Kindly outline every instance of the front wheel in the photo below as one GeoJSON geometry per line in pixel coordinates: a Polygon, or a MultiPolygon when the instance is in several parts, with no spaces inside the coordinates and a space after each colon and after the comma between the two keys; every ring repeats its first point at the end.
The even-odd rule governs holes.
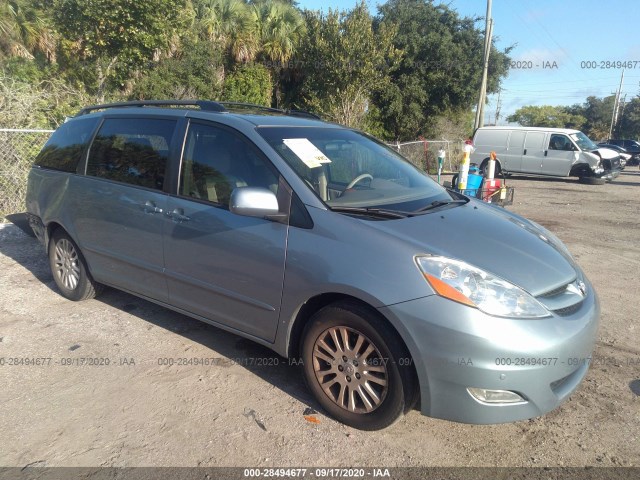
{"type": "Polygon", "coordinates": [[[410,358],[405,347],[395,332],[380,318],[361,305],[349,303],[338,303],[323,308],[311,318],[303,336],[301,348],[306,383],[319,403],[332,417],[345,424],[363,430],[376,430],[384,428],[392,424],[415,403],[417,393],[410,358]]]}
{"type": "Polygon", "coordinates": [[[63,296],[71,300],[76,301],[84,300],[94,298],[100,290],[101,285],[94,281],[89,272],[84,259],[78,247],[68,235],[60,230],[54,232],[49,244],[49,257],[51,270],[56,284],[63,296]]]}

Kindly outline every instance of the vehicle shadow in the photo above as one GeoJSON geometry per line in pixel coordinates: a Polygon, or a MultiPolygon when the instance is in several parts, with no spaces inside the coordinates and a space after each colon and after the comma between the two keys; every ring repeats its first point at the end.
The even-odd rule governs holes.
{"type": "MultiPolygon", "coordinates": [[[[579,184],[577,178],[571,177],[552,177],[529,175],[524,175],[520,174],[516,175],[511,175],[506,177],[506,183],[521,181],[529,181],[549,183],[560,183],[579,184]]],[[[498,178],[502,180],[502,176],[498,178]]]]}
{"type": "MultiPolygon", "coordinates": [[[[237,364],[265,381],[298,400],[306,406],[318,410],[322,408],[315,401],[304,384],[301,363],[296,359],[287,359],[280,356],[270,349],[245,338],[171,310],[122,291],[108,288],[95,300],[113,308],[124,311],[148,323],[181,336],[212,351],[208,358],[217,358],[219,369],[237,364]]],[[[189,356],[181,352],[177,357],[189,356]]],[[[168,359],[175,356],[167,352],[168,359]]]]}
{"type": "Polygon", "coordinates": [[[44,247],[36,238],[28,223],[24,214],[14,214],[4,217],[12,223],[0,224],[0,254],[12,259],[32,273],[35,278],[51,290],[57,292],[44,247]]]}
{"type": "MultiPolygon", "coordinates": [[[[307,407],[320,411],[321,407],[313,398],[307,389],[303,379],[301,362],[293,359],[289,360],[280,356],[268,348],[239,336],[119,290],[108,288],[94,300],[138,318],[143,321],[181,336],[210,350],[211,354],[202,357],[215,358],[218,366],[213,368],[224,368],[237,364],[289,395],[297,399],[307,407]]],[[[19,226],[8,224],[0,229],[0,254],[10,258],[29,271],[40,281],[58,294],[49,266],[46,253],[36,238],[32,238],[21,231],[25,227],[24,223],[19,226]]],[[[184,357],[184,353],[167,352],[166,357],[184,357]]],[[[26,223],[26,229],[30,233],[30,229],[26,223]]]]}

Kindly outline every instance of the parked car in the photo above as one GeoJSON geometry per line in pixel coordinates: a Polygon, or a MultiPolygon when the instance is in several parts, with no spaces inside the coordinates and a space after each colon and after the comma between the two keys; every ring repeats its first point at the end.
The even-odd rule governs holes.
{"type": "Polygon", "coordinates": [[[616,145],[625,149],[627,153],[632,155],[631,163],[628,165],[636,165],[640,164],[640,142],[635,140],[625,139],[610,139],[605,143],[612,145],[616,145]]]}
{"type": "Polygon", "coordinates": [[[471,155],[471,161],[479,164],[483,171],[487,169],[490,152],[495,151],[498,157],[497,172],[506,174],[519,173],[564,177],[576,175],[582,183],[601,184],[618,176],[621,169],[619,155],[612,150],[600,149],[581,131],[569,129],[522,127],[506,127],[482,127],[476,130],[473,140],[475,150],[471,155]]]}
{"type": "Polygon", "coordinates": [[[622,170],[628,163],[631,165],[632,158],[633,156],[627,152],[627,150],[620,146],[601,142],[596,145],[600,148],[605,148],[616,151],[620,156],[620,161],[622,170]]]}
{"type": "Polygon", "coordinates": [[[328,414],[352,427],[369,430],[384,428],[417,404],[424,415],[476,424],[507,422],[537,416],[556,408],[576,390],[586,374],[598,326],[599,304],[595,290],[562,242],[542,226],[502,209],[445,189],[390,148],[362,132],[319,120],[305,113],[205,101],[146,101],[88,107],[58,128],[41,151],[29,175],[26,201],[30,225],[47,250],[53,277],[61,294],[71,300],[89,300],[107,284],[252,340],[284,356],[301,360],[308,389],[328,414]]]}

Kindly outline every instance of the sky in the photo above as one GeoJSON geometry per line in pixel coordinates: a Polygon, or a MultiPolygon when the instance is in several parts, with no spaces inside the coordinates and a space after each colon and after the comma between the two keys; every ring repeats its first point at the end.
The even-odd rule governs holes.
{"type": "MultiPolygon", "coordinates": [[[[499,49],[515,46],[509,55],[515,63],[502,83],[499,124],[505,124],[507,116],[524,105],[570,105],[584,102],[588,96],[604,97],[617,92],[622,71],[615,62],[630,62],[633,68],[625,68],[621,99],[626,95],[627,101],[640,94],[640,0],[492,0],[492,8],[494,45],[499,49]]],[[[462,16],[482,17],[477,26],[483,30],[487,4],[486,0],[435,0],[436,4],[443,3],[448,5],[462,16]]],[[[349,9],[356,4],[357,0],[299,0],[298,5],[302,8],[326,11],[330,8],[349,9]]],[[[492,94],[485,109],[485,123],[494,123],[498,96],[492,94]]],[[[385,2],[368,1],[371,13],[377,14],[377,5],[385,2]]]]}

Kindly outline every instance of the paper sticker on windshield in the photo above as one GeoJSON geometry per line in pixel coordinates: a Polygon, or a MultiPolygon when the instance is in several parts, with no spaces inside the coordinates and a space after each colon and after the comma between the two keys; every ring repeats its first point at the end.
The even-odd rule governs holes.
{"type": "Polygon", "coordinates": [[[283,139],[284,144],[294,152],[296,156],[297,156],[310,168],[315,168],[320,167],[324,163],[331,163],[331,160],[306,138],[296,138],[294,139],[283,139]]]}

